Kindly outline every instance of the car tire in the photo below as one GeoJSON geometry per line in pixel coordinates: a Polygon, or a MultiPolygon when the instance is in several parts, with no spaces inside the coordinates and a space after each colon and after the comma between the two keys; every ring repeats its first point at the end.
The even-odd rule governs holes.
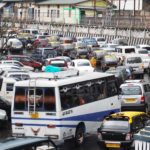
{"type": "Polygon", "coordinates": [[[79,125],[76,130],[75,139],[75,146],[79,147],[79,146],[83,145],[85,136],[84,134],[85,134],[84,126],[80,125],[79,125]]]}

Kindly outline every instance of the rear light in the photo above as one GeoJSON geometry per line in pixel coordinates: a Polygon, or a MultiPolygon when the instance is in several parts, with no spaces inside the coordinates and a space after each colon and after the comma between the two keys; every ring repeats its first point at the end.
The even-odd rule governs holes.
{"type": "Polygon", "coordinates": [[[125,140],[128,141],[130,141],[132,138],[132,134],[131,133],[127,133],[126,136],[125,140]]]}
{"type": "Polygon", "coordinates": [[[145,97],[143,96],[141,96],[141,103],[144,103],[145,101],[145,97]]]}

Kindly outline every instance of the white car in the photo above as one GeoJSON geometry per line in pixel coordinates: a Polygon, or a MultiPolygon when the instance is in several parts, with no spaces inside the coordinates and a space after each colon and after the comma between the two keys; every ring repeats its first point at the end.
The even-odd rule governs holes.
{"type": "Polygon", "coordinates": [[[104,37],[92,37],[95,38],[99,46],[101,47],[108,42],[107,41],[104,37]]]}
{"type": "Polygon", "coordinates": [[[146,49],[148,52],[149,54],[150,52],[150,45],[146,45],[142,44],[141,45],[137,45],[136,48],[140,49],[138,48],[142,49],[146,49]]]}
{"type": "Polygon", "coordinates": [[[72,60],[70,67],[71,68],[77,69],[79,72],[79,74],[84,73],[93,72],[94,70],[94,69],[91,64],[89,60],[85,59],[74,59],[76,60],[72,60]]]}
{"type": "Polygon", "coordinates": [[[20,67],[12,65],[13,64],[0,64],[0,72],[8,70],[22,70],[20,67]]]}
{"type": "Polygon", "coordinates": [[[139,55],[133,54],[134,55],[131,54],[127,56],[124,63],[125,66],[132,67],[133,69],[133,71],[134,77],[138,75],[140,78],[143,78],[144,72],[144,64],[141,57],[139,55]]]}
{"type": "Polygon", "coordinates": [[[7,46],[11,47],[12,49],[19,50],[23,48],[23,45],[21,41],[16,38],[10,38],[7,42],[7,46]]]}
{"type": "Polygon", "coordinates": [[[16,60],[2,60],[1,59],[0,64],[7,64],[5,65],[9,64],[7,65],[12,65],[20,67],[22,70],[27,71],[34,71],[34,68],[33,67],[24,65],[20,62],[16,60]]]}

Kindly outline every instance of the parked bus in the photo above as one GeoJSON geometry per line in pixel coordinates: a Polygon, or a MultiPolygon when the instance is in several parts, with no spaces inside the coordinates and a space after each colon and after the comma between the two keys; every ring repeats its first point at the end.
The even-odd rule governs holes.
{"type": "Polygon", "coordinates": [[[110,74],[102,73],[98,72],[94,72],[87,74],[72,76],[68,73],[62,75],[62,79],[59,75],[61,75],[61,71],[58,76],[57,73],[53,74],[53,77],[48,76],[48,78],[36,78],[28,80],[21,81],[15,82],[14,93],[14,100],[12,106],[12,130],[13,136],[30,136],[45,137],[49,137],[57,141],[63,142],[67,139],[74,138],[77,145],[81,145],[83,143],[85,135],[88,133],[96,133],[96,131],[104,117],[112,113],[120,111],[120,103],[118,99],[118,92],[117,87],[114,76],[110,74]]]}

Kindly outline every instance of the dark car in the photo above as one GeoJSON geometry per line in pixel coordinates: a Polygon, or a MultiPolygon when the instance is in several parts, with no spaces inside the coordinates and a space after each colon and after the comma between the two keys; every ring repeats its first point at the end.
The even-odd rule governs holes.
{"type": "Polygon", "coordinates": [[[102,71],[105,71],[111,67],[117,67],[118,63],[118,60],[116,56],[114,55],[107,54],[103,56],[97,60],[97,68],[99,68],[100,67],[102,71]]]}
{"type": "Polygon", "coordinates": [[[0,109],[2,109],[6,111],[8,118],[10,121],[11,115],[11,103],[2,97],[0,95],[0,109]]]}
{"type": "Polygon", "coordinates": [[[124,148],[124,150],[129,150],[129,149],[134,147],[133,138],[134,133],[136,133],[146,125],[149,120],[149,116],[146,113],[142,112],[130,111],[126,111],[128,112],[121,112],[113,114],[105,118],[100,127],[99,129],[98,127],[98,144],[105,149],[116,148],[124,148]]]}
{"type": "Polygon", "coordinates": [[[57,150],[57,147],[54,142],[47,137],[42,138],[34,137],[27,137],[19,138],[11,137],[13,138],[4,139],[6,140],[1,140],[0,143],[1,150],[57,150]]]}
{"type": "Polygon", "coordinates": [[[30,66],[34,68],[34,70],[41,70],[42,66],[42,63],[38,62],[34,60],[29,56],[21,55],[6,55],[8,56],[4,56],[3,59],[6,60],[15,60],[19,61],[23,64],[27,66],[30,66]]]}
{"type": "Polygon", "coordinates": [[[43,64],[45,60],[45,59],[49,58],[53,58],[57,56],[57,52],[54,48],[50,47],[45,47],[47,48],[39,48],[34,51],[31,55],[31,59],[32,58],[37,61],[42,63],[43,64]]]}

